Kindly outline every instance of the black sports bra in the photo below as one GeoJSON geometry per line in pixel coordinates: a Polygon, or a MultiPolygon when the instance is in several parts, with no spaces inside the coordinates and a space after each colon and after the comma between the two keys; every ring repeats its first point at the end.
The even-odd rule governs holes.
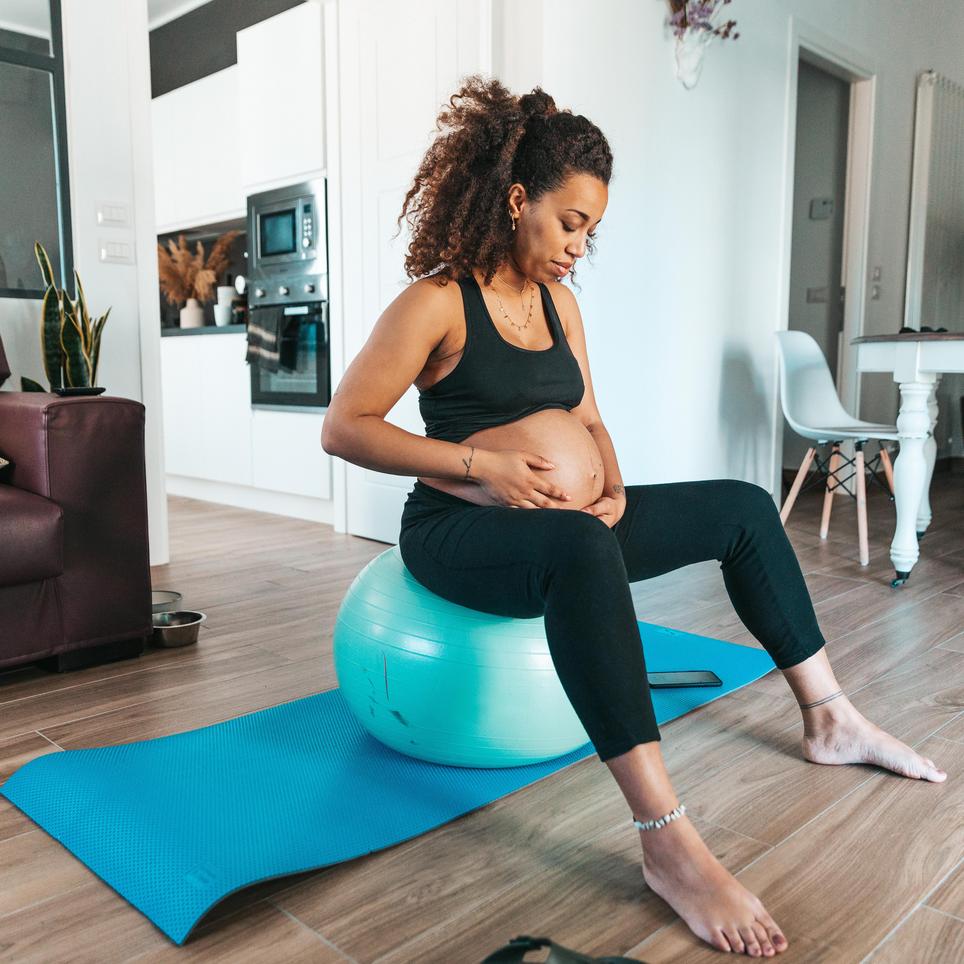
{"type": "Polygon", "coordinates": [[[459,280],[465,310],[466,338],[462,355],[454,369],[437,382],[419,394],[419,405],[427,437],[459,442],[479,430],[511,422],[543,409],[560,408],[569,411],[581,402],[585,388],[579,365],[571,350],[548,290],[544,284],[539,284],[543,305],[553,337],[553,346],[543,350],[532,350],[513,345],[502,338],[492,320],[475,277],[468,276],[459,280]]]}

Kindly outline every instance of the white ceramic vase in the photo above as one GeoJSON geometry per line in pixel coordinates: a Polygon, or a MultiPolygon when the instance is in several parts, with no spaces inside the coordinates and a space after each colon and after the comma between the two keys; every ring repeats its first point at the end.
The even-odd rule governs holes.
{"type": "Polygon", "coordinates": [[[688,30],[681,38],[677,38],[676,45],[676,76],[686,89],[693,89],[696,85],[701,74],[703,57],[706,47],[714,37],[709,31],[697,30],[688,30]]]}
{"type": "Polygon", "coordinates": [[[203,314],[203,310],[196,298],[188,298],[185,307],[181,308],[179,315],[181,328],[193,328],[202,327],[204,323],[203,314]]]}

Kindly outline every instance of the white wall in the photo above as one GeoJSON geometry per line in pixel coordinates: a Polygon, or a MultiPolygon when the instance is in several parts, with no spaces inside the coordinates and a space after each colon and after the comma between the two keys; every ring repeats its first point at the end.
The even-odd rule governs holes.
{"type": "MultiPolygon", "coordinates": [[[[956,0],[929,3],[868,0],[740,0],[725,9],[738,22],[739,38],[710,46],[698,87],[687,92],[673,75],[673,44],[664,0],[607,0],[589,5],[575,0],[526,0],[516,16],[516,4],[497,5],[496,29],[502,32],[502,75],[511,86],[541,82],[560,104],[592,118],[609,138],[615,157],[615,171],[594,265],[582,266],[579,299],[585,321],[596,395],[628,483],[647,483],[726,476],[747,479],[773,490],[774,442],[779,443],[773,331],[786,326],[786,308],[781,304],[788,107],[790,17],[797,17],[857,53],[878,75],[868,265],[883,266],[881,300],[868,301],[864,333],[896,332],[902,323],[916,72],[929,67],[964,83],[964,7],[956,0]],[[537,35],[521,46],[516,35],[531,22],[537,35]]],[[[864,376],[861,416],[876,420],[894,418],[897,389],[888,376],[864,376]]]]}
{"type": "MultiPolygon", "coordinates": [[[[103,331],[98,381],[112,395],[136,399],[146,406],[146,452],[151,555],[152,566],[168,561],[168,532],[164,482],[159,370],[160,321],[158,309],[150,131],[149,51],[146,0],[62,0],[67,111],[69,173],[74,260],[92,311],[99,314],[111,307],[111,314],[103,331]],[[97,225],[96,210],[99,201],[121,202],[129,207],[130,227],[107,228],[97,225]],[[128,242],[136,254],[133,264],[102,264],[98,255],[100,239],[128,242]]],[[[39,301],[0,299],[0,323],[12,372],[7,388],[18,390],[21,373],[46,383],[40,356],[38,323],[39,301]]]]}

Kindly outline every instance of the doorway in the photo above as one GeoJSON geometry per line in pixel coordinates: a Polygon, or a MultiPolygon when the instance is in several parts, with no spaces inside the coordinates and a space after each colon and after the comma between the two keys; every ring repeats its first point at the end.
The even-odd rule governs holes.
{"type": "MultiPolygon", "coordinates": [[[[853,339],[862,334],[867,288],[867,244],[869,221],[874,108],[876,79],[864,55],[796,18],[792,18],[787,90],[788,112],[784,210],[783,279],[778,330],[793,329],[811,333],[824,352],[844,408],[855,414],[859,412],[860,386],[853,339]]],[[[798,469],[808,443],[786,428],[778,391],[773,399],[774,495],[782,493],[784,472],[798,469]]],[[[775,352],[775,376],[779,365],[775,352]]]]}
{"type": "MultiPolygon", "coordinates": [[[[844,316],[843,251],[850,89],[849,83],[801,59],[798,65],[797,98],[788,329],[808,333],[820,346],[838,389],[840,384],[838,368],[844,316]]],[[[783,448],[783,470],[797,470],[811,442],[796,434],[785,422],[783,448]]]]}

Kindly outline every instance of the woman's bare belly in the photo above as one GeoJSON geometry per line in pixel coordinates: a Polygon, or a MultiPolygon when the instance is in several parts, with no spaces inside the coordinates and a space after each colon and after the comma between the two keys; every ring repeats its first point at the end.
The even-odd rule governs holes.
{"type": "MultiPolygon", "coordinates": [[[[578,510],[593,503],[601,496],[604,485],[604,467],[599,450],[591,434],[576,416],[564,409],[546,409],[507,424],[481,430],[467,437],[459,444],[474,446],[478,449],[524,451],[541,456],[554,464],[555,468],[547,470],[532,469],[538,476],[560,487],[571,496],[571,502],[555,501],[555,507],[578,510]]],[[[431,477],[418,477],[421,482],[480,505],[498,505],[478,483],[431,477]]]]}

